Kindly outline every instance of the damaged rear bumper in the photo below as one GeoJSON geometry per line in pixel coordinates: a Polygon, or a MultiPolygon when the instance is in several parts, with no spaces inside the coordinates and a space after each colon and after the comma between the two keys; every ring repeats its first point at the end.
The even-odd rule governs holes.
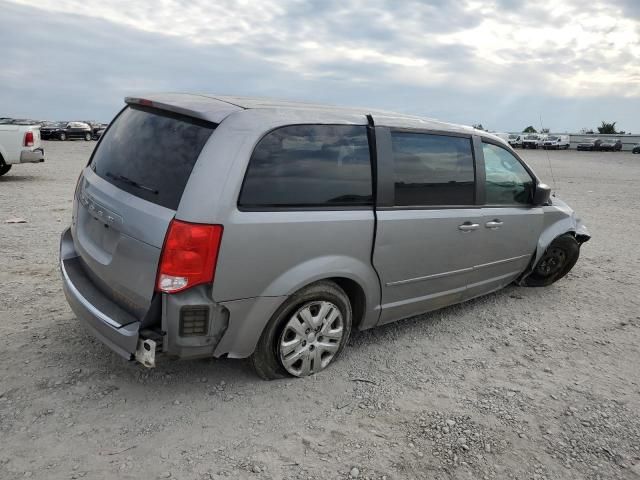
{"type": "Polygon", "coordinates": [[[216,348],[227,330],[229,322],[229,310],[222,304],[214,302],[206,285],[202,285],[177,294],[163,295],[155,299],[144,318],[137,318],[104,295],[85,272],[82,261],[75,249],[70,228],[62,234],[60,245],[60,266],[64,293],[72,310],[80,322],[90,333],[116,353],[129,360],[136,360],[148,367],[155,367],[156,353],[181,358],[196,358],[218,356],[227,352],[216,353],[216,348]]]}
{"type": "Polygon", "coordinates": [[[60,266],[64,292],[71,309],[84,326],[97,338],[115,352],[126,359],[131,359],[137,348],[139,335],[140,322],[108,299],[95,287],[84,271],[79,258],[75,252],[70,230],[68,228],[62,235],[60,247],[60,266]]]}

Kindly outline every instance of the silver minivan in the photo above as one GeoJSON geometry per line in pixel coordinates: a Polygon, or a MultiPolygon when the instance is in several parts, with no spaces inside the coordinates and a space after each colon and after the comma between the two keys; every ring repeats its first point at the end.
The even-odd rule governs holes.
{"type": "Polygon", "coordinates": [[[512,284],[544,287],[563,277],[577,261],[581,244],[590,238],[587,230],[568,205],[556,198],[506,142],[484,131],[400,114],[247,98],[181,94],[160,94],[126,99],[126,106],[106,129],[76,185],[71,226],[61,236],[60,263],[66,297],[79,321],[114,352],[152,367],[160,354],[183,358],[212,357],[251,358],[259,375],[265,378],[309,375],[323,370],[341,353],[353,329],[365,329],[465,301],[512,284]]]}

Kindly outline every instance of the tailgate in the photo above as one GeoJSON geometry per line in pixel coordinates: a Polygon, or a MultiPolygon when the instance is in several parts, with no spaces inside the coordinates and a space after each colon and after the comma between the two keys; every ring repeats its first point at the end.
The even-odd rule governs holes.
{"type": "Polygon", "coordinates": [[[75,247],[85,271],[96,287],[107,297],[140,320],[144,317],[150,305],[154,292],[156,272],[165,233],[175,212],[124,192],[104,180],[87,168],[78,190],[72,232],[75,247]]]}
{"type": "Polygon", "coordinates": [[[154,295],[157,269],[166,232],[175,214],[190,174],[204,145],[216,125],[148,108],[127,107],[117,117],[102,137],[90,162],[84,171],[76,191],[72,228],[73,242],[82,267],[97,289],[106,297],[134,316],[133,320],[142,320],[149,309],[154,295]]]}

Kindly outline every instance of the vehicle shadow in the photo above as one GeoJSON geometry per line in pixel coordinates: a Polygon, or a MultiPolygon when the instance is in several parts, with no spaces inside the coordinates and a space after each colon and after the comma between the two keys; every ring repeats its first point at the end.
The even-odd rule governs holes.
{"type": "Polygon", "coordinates": [[[0,183],[4,183],[25,182],[30,182],[42,179],[36,176],[30,175],[15,175],[9,174],[7,175],[0,176],[0,183]]]}
{"type": "MultiPolygon", "coordinates": [[[[105,371],[108,376],[117,378],[119,384],[137,384],[142,383],[155,386],[160,391],[170,386],[169,393],[177,386],[182,390],[204,393],[215,385],[232,383],[237,388],[248,388],[265,382],[255,374],[249,359],[208,358],[188,360],[176,359],[160,355],[155,368],[149,369],[136,362],[124,360],[87,333],[87,339],[93,351],[91,365],[101,364],[99,369],[105,371]]],[[[444,322],[464,322],[459,328],[473,327],[469,314],[489,303],[494,303],[506,297],[521,298],[526,296],[525,289],[512,285],[500,291],[462,303],[412,317],[364,331],[354,331],[340,361],[331,368],[336,374],[347,377],[353,366],[362,362],[361,355],[366,355],[365,351],[387,341],[389,336],[401,343],[420,335],[429,338],[438,325],[444,322]]],[[[68,347],[77,350],[72,356],[78,358],[85,354],[79,351],[77,341],[68,347]]],[[[278,385],[280,381],[266,383],[278,385]]]]}
{"type": "Polygon", "coordinates": [[[391,332],[401,341],[404,337],[408,338],[420,333],[428,336],[433,328],[443,322],[466,321],[460,319],[479,308],[483,308],[488,303],[493,303],[497,300],[508,297],[515,298],[524,298],[522,292],[525,288],[512,284],[502,289],[467,301],[392,322],[366,330],[353,332],[348,348],[362,348],[377,344],[391,332]]]}

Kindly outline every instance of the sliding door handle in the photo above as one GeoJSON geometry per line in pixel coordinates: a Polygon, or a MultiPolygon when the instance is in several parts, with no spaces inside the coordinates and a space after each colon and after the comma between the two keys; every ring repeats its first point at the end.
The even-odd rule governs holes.
{"type": "Polygon", "coordinates": [[[498,219],[493,219],[495,220],[491,221],[485,223],[486,228],[492,229],[496,229],[501,227],[503,224],[503,222],[498,219]]]}
{"type": "Polygon", "coordinates": [[[478,229],[480,225],[476,223],[466,222],[458,226],[458,229],[464,232],[468,232],[470,231],[477,230],[478,229]]]}

